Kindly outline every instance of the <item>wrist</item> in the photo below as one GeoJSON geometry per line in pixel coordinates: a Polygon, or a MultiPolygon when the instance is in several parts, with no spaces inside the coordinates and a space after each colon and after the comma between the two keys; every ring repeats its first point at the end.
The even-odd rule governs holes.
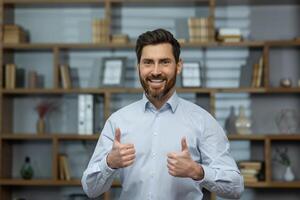
{"type": "Polygon", "coordinates": [[[203,179],[204,177],[204,171],[201,165],[195,162],[194,167],[193,165],[193,170],[191,170],[192,174],[191,173],[191,178],[196,181],[199,181],[203,179]]]}

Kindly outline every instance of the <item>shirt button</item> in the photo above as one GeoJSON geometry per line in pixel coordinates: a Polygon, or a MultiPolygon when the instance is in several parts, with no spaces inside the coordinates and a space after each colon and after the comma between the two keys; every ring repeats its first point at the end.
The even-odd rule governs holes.
{"type": "Polygon", "coordinates": [[[154,172],[151,172],[151,177],[153,178],[155,174],[154,172]]]}
{"type": "Polygon", "coordinates": [[[156,136],[158,135],[157,132],[152,133],[156,136]]]}
{"type": "Polygon", "coordinates": [[[156,156],[156,154],[154,153],[152,155],[154,159],[156,156]]]}

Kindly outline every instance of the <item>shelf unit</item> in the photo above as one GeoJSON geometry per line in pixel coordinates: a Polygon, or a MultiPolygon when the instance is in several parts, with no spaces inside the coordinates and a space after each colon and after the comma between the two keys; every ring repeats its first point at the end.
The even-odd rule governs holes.
{"type": "MultiPolygon", "coordinates": [[[[13,44],[4,44],[0,42],[0,62],[1,66],[5,64],[5,52],[23,51],[27,52],[36,51],[50,51],[53,55],[53,87],[45,89],[29,89],[25,88],[9,89],[5,89],[3,81],[0,81],[0,158],[0,199],[12,199],[12,193],[8,186],[31,187],[31,186],[44,187],[53,187],[80,186],[80,180],[63,181],[58,179],[57,160],[56,158],[59,151],[59,146],[62,141],[97,141],[99,134],[95,134],[90,136],[80,135],[76,133],[54,133],[42,135],[38,135],[31,133],[12,133],[12,114],[13,106],[11,99],[26,96],[59,96],[71,94],[90,94],[103,96],[104,102],[104,116],[106,120],[111,113],[111,99],[113,94],[133,94],[142,93],[142,88],[125,88],[121,87],[111,88],[87,88],[61,89],[59,85],[58,67],[59,63],[59,57],[62,51],[71,50],[106,50],[110,51],[127,50],[133,51],[135,44],[131,43],[122,45],[109,43],[105,44],[81,43],[35,43],[13,44]],[[10,178],[11,174],[12,158],[12,148],[10,143],[18,141],[47,141],[51,143],[52,155],[52,172],[51,179],[43,180],[28,180],[14,179],[10,178]]],[[[178,93],[194,93],[198,95],[206,95],[209,99],[209,109],[212,114],[216,113],[215,102],[215,97],[217,93],[247,93],[251,95],[271,95],[275,94],[282,95],[291,94],[300,95],[300,87],[288,88],[272,87],[269,82],[271,67],[269,63],[270,51],[274,48],[291,47],[300,48],[300,40],[260,40],[258,41],[245,41],[234,43],[211,42],[203,43],[186,43],[182,44],[182,48],[191,49],[228,48],[241,47],[259,49],[262,51],[264,59],[263,87],[257,88],[246,87],[244,88],[177,88],[178,93]]],[[[105,12],[105,16],[111,20],[111,11],[114,5],[125,3],[148,4],[154,3],[161,4],[176,3],[180,4],[191,3],[207,6],[211,17],[214,17],[216,4],[216,0],[168,0],[163,3],[157,0],[153,1],[147,0],[63,0],[0,0],[0,23],[5,25],[4,14],[5,9],[20,5],[30,6],[35,5],[49,5],[74,4],[103,5],[105,12]]],[[[286,182],[276,181],[272,180],[272,143],[280,141],[300,141],[300,135],[253,134],[251,135],[229,135],[229,140],[234,141],[242,141],[259,142],[263,144],[266,177],[265,181],[254,183],[245,183],[246,188],[272,188],[281,189],[300,188],[300,181],[286,182]]],[[[120,187],[120,183],[114,182],[112,187],[120,187]]],[[[109,193],[105,193],[104,199],[110,199],[109,193]]],[[[0,70],[0,77],[3,77],[3,66],[0,70]]],[[[0,33],[0,38],[2,38],[3,33],[1,28],[0,33]]],[[[213,194],[210,199],[216,198],[213,194]]]]}

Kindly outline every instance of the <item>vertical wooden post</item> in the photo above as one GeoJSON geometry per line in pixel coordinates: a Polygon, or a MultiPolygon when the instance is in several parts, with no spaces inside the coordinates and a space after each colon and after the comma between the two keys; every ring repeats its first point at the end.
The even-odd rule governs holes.
{"type": "Polygon", "coordinates": [[[111,113],[111,93],[109,92],[104,92],[104,118],[106,121],[109,117],[111,113]]]}
{"type": "Polygon", "coordinates": [[[57,137],[53,137],[52,144],[52,177],[53,181],[57,181],[58,179],[58,152],[59,146],[58,139],[57,137]]]}
{"type": "Polygon", "coordinates": [[[59,53],[59,49],[58,47],[54,47],[53,52],[53,87],[54,89],[58,89],[59,87],[60,78],[59,74],[60,76],[59,68],[60,62],[59,55],[60,51],[59,53]]]}
{"type": "Polygon", "coordinates": [[[213,28],[212,26],[213,39],[215,42],[215,32],[216,34],[215,25],[215,10],[216,4],[215,0],[209,0],[209,18],[211,19],[212,23],[213,28]]]}
{"type": "Polygon", "coordinates": [[[264,147],[265,167],[265,180],[268,186],[271,183],[272,179],[272,167],[271,158],[272,160],[271,151],[272,153],[271,146],[271,141],[269,137],[266,137],[264,143],[265,147],[264,147]]]}
{"type": "Polygon", "coordinates": [[[263,78],[263,83],[265,88],[269,88],[271,86],[269,85],[270,79],[269,81],[270,77],[270,70],[269,61],[270,57],[269,59],[270,54],[269,49],[270,49],[268,45],[264,45],[263,52],[263,64],[264,68],[263,75],[264,73],[263,78]]]}

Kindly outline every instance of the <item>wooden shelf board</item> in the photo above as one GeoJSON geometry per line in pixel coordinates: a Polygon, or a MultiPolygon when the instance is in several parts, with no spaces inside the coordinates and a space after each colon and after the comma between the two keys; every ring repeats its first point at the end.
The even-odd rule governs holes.
{"type": "Polygon", "coordinates": [[[300,47],[300,39],[295,40],[297,39],[293,40],[280,40],[266,41],[266,45],[272,47],[300,47]]]}
{"type": "Polygon", "coordinates": [[[228,139],[231,140],[263,140],[267,139],[272,140],[289,140],[296,141],[300,140],[300,133],[296,134],[251,134],[247,135],[231,134],[228,135],[228,139]]]}
{"type": "Polygon", "coordinates": [[[270,187],[275,188],[300,188],[300,181],[298,180],[296,181],[287,182],[281,181],[274,181],[270,183],[270,187]]]}
{"type": "MultiPolygon", "coordinates": [[[[23,88],[25,89],[20,88],[16,89],[4,89],[0,90],[3,94],[8,95],[20,95],[41,94],[57,95],[60,94],[83,94],[87,93],[88,94],[93,94],[116,93],[143,93],[143,89],[141,88],[124,88],[120,87],[116,88],[106,87],[108,88],[87,88],[65,89],[31,89],[23,88]]],[[[208,94],[212,92],[215,93],[265,93],[268,91],[264,88],[183,88],[179,87],[175,90],[180,93],[206,93],[208,94]]]]}
{"type": "MultiPolygon", "coordinates": [[[[25,180],[21,179],[0,179],[0,185],[7,186],[81,186],[81,181],[78,179],[68,180],[70,181],[64,180],[60,180],[42,179],[25,180]]],[[[113,181],[112,187],[121,187],[121,185],[119,181],[115,181],[114,183],[113,181]]]]}
{"type": "Polygon", "coordinates": [[[24,4],[95,4],[104,3],[104,0],[3,0],[4,5],[24,4]]]}
{"type": "Polygon", "coordinates": [[[257,140],[261,141],[259,140],[264,140],[266,139],[266,135],[253,134],[245,135],[233,134],[229,134],[228,137],[229,140],[257,140]]]}
{"type": "Polygon", "coordinates": [[[54,139],[63,140],[96,140],[98,139],[100,135],[99,134],[87,135],[71,134],[49,134],[41,135],[30,133],[32,134],[24,133],[19,133],[17,134],[4,134],[0,135],[0,138],[3,140],[50,140],[54,139]]]}
{"type": "Polygon", "coordinates": [[[268,88],[267,87],[266,92],[271,93],[300,93],[300,87],[286,88],[276,87],[278,88],[268,88]]]}
{"type": "MultiPolygon", "coordinates": [[[[51,50],[55,48],[58,48],[64,50],[96,50],[101,49],[106,50],[106,49],[110,50],[127,49],[133,50],[135,47],[135,43],[122,44],[110,43],[94,44],[96,43],[21,43],[19,44],[3,44],[4,49],[7,50],[51,50]]],[[[240,42],[233,42],[229,43],[217,42],[192,43],[187,42],[182,44],[183,49],[184,48],[204,48],[231,47],[263,47],[265,42],[261,41],[244,41],[240,42]]]]}
{"type": "Polygon", "coordinates": [[[43,135],[39,135],[35,133],[20,133],[16,134],[1,134],[0,137],[2,140],[50,140],[54,137],[51,135],[46,135],[48,134],[43,135]]]}
{"type": "Polygon", "coordinates": [[[268,185],[267,182],[261,181],[257,182],[246,182],[244,183],[245,187],[250,188],[265,188],[269,187],[269,183],[268,185]]]}

